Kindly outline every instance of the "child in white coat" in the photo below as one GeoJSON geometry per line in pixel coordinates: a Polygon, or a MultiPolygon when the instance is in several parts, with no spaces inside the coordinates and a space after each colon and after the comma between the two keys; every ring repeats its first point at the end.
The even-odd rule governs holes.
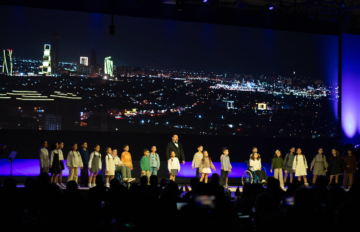
{"type": "Polygon", "coordinates": [[[106,187],[110,187],[109,180],[110,179],[111,181],[114,177],[115,173],[115,165],[114,156],[112,155],[112,151],[110,147],[107,147],[105,150],[107,154],[105,157],[106,169],[106,187]]]}
{"type": "Polygon", "coordinates": [[[172,150],[170,154],[171,158],[168,161],[168,168],[170,175],[170,180],[175,181],[175,176],[176,178],[177,174],[180,170],[180,165],[179,160],[176,156],[175,158],[175,152],[173,151],[172,150]]]}
{"type": "Polygon", "coordinates": [[[77,152],[78,147],[79,146],[75,143],[71,145],[71,149],[73,149],[68,153],[67,158],[67,166],[69,169],[69,171],[68,182],[73,180],[74,181],[77,183],[78,183],[78,170],[80,166],[81,170],[83,168],[83,164],[81,156],[79,152],[78,150],[77,152]]]}
{"type": "Polygon", "coordinates": [[[39,151],[40,170],[40,173],[44,172],[48,173],[49,169],[49,153],[47,149],[48,144],[47,141],[43,140],[41,142],[41,149],[39,151]]]}
{"type": "Polygon", "coordinates": [[[302,153],[301,149],[299,147],[296,151],[296,155],[293,162],[293,169],[295,173],[295,176],[297,176],[299,181],[301,181],[301,177],[303,177],[303,179],[306,187],[307,186],[308,186],[306,175],[307,175],[307,171],[308,167],[306,158],[302,153]]]}

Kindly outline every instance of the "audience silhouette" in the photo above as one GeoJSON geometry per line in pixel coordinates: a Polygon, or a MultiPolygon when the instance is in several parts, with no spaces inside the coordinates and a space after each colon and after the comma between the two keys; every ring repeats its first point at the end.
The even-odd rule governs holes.
{"type": "Polygon", "coordinates": [[[328,178],[319,176],[315,186],[310,189],[305,187],[296,179],[290,185],[286,192],[280,188],[280,182],[272,177],[268,177],[266,189],[263,185],[253,184],[246,184],[240,197],[233,201],[228,196],[225,189],[219,185],[219,176],[214,173],[209,184],[201,183],[198,178],[192,178],[190,182],[191,189],[181,194],[179,187],[175,182],[162,180],[159,188],[157,176],[150,176],[150,186],[145,175],[140,179],[141,185],[133,184],[129,187],[124,185],[115,179],[111,180],[109,189],[104,186],[103,175],[96,176],[96,186],[86,191],[79,190],[76,182],[72,181],[68,182],[66,189],[60,189],[57,185],[51,184],[47,173],[41,173],[36,179],[30,178],[26,179],[24,188],[18,188],[15,180],[11,178],[5,179],[0,189],[1,199],[1,208],[0,215],[1,225],[12,230],[57,231],[75,230],[88,231],[142,231],[146,230],[167,231],[184,231],[188,230],[221,231],[235,230],[240,231],[288,231],[292,226],[294,231],[309,230],[339,231],[355,229],[356,221],[360,216],[360,182],[357,178],[348,193],[338,185],[333,184],[328,187],[328,178]]]}

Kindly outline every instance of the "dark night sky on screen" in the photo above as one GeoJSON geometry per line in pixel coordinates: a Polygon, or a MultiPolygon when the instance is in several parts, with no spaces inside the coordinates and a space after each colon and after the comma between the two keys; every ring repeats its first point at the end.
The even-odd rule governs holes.
{"type": "Polygon", "coordinates": [[[165,68],[183,69],[196,71],[268,75],[272,71],[279,75],[290,76],[294,70],[300,75],[322,78],[327,75],[326,67],[336,65],[338,53],[337,48],[339,39],[335,36],[310,34],[239,27],[197,23],[118,16],[115,16],[116,36],[111,36],[108,32],[112,16],[92,13],[73,12],[19,7],[0,6],[0,25],[2,29],[0,40],[0,49],[11,48],[14,56],[29,59],[42,59],[43,45],[50,42],[50,35],[55,32],[60,36],[60,61],[79,62],[79,56],[90,56],[90,50],[94,49],[97,53],[97,62],[102,63],[105,56],[112,56],[115,65],[123,65],[138,66],[158,69],[165,68]]]}

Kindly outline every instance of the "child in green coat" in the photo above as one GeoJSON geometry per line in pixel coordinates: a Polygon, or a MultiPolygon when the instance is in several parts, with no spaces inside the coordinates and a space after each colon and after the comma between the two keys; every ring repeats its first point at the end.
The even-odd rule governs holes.
{"type": "Polygon", "coordinates": [[[144,149],[144,156],[142,157],[140,161],[141,171],[141,176],[147,176],[148,180],[148,186],[150,183],[150,178],[151,172],[149,156],[149,151],[148,149],[144,149]]]}
{"type": "MultiPolygon", "coordinates": [[[[284,165],[284,161],[281,156],[281,152],[278,150],[276,150],[274,154],[274,156],[272,160],[272,163],[270,171],[272,174],[273,167],[274,169],[274,177],[280,181],[280,185],[282,189],[284,189],[283,174],[284,165]]],[[[286,169],[285,172],[286,174],[286,169]]]]}

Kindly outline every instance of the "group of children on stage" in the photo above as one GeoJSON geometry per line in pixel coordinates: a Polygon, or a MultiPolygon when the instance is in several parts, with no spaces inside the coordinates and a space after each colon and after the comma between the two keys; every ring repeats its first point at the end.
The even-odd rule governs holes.
{"type": "MultiPolygon", "coordinates": [[[[200,182],[204,181],[206,184],[208,181],[208,175],[211,173],[211,169],[216,170],[210,157],[207,151],[203,150],[203,146],[199,145],[197,154],[195,153],[192,163],[192,168],[196,168],[196,174],[198,178],[201,172],[200,182]]],[[[160,167],[160,160],[159,156],[156,152],[156,146],[153,146],[150,153],[146,148],[144,151],[144,156],[140,159],[141,175],[142,176],[146,175],[150,181],[150,175],[156,175],[160,167]]],[[[220,158],[221,162],[221,173],[220,184],[227,186],[228,180],[227,176],[231,169],[230,159],[228,155],[228,149],[223,147],[222,151],[223,153],[220,158]]],[[[180,171],[180,162],[176,155],[174,151],[170,151],[170,159],[166,162],[168,162],[168,169],[170,177],[170,180],[174,181],[177,175],[180,171]]]]}
{"type": "Polygon", "coordinates": [[[42,146],[39,152],[40,168],[40,172],[50,172],[51,174],[51,178],[50,176],[51,183],[55,183],[62,187],[66,187],[65,186],[62,182],[62,172],[64,169],[64,164],[63,162],[64,158],[62,150],[64,146],[64,144],[62,141],[52,144],[50,153],[50,157],[49,155],[49,151],[47,149],[47,145],[48,147],[47,141],[41,141],[41,146],[42,146]]]}
{"type": "MultiPolygon", "coordinates": [[[[329,169],[330,171],[330,185],[335,177],[335,183],[338,184],[339,174],[340,176],[344,170],[344,178],[342,187],[345,189],[346,187],[351,188],[353,181],[353,177],[356,171],[356,165],[357,165],[355,156],[353,153],[352,149],[348,149],[345,158],[343,159],[339,156],[339,152],[335,149],[332,149],[332,155],[328,164],[322,148],[319,147],[318,154],[314,156],[309,169],[313,172],[313,184],[315,184],[318,176],[325,176],[329,169]]],[[[300,182],[302,177],[306,186],[308,186],[307,178],[306,178],[308,167],[307,161],[300,148],[296,148],[296,155],[295,153],[295,149],[293,146],[290,150],[290,153],[287,153],[284,161],[281,157],[281,153],[278,149],[275,152],[273,160],[272,158],[271,173],[274,168],[274,178],[279,179],[281,187],[284,187],[284,182],[286,182],[289,173],[290,179],[291,184],[293,180],[293,172],[300,182]],[[284,179],[282,174],[283,174],[282,170],[286,171],[284,179]]]]}
{"type": "MultiPolygon", "coordinates": [[[[66,162],[69,172],[68,181],[73,181],[78,182],[78,169],[81,168],[81,187],[92,187],[96,186],[95,181],[98,172],[102,170],[102,157],[100,151],[100,145],[96,144],[94,147],[94,151],[89,155],[87,142],[81,142],[81,151],[78,151],[78,145],[75,143],[71,145],[71,150],[68,154],[66,162]]],[[[48,144],[45,140],[41,142],[41,148],[39,152],[40,172],[49,172],[51,175],[51,183],[55,183],[61,187],[66,187],[62,182],[62,170],[64,170],[64,157],[62,151],[64,144],[63,142],[52,143],[50,157],[47,148],[48,144]]],[[[106,147],[105,164],[106,186],[109,187],[109,180],[113,179],[115,175],[115,171],[121,173],[122,180],[126,182],[131,182],[136,179],[131,177],[131,170],[133,170],[132,160],[128,145],[124,145],[121,157],[119,157],[117,149],[111,149],[110,147],[106,147]]],[[[160,160],[159,156],[156,152],[156,146],[153,146],[150,153],[148,149],[144,149],[144,155],[140,161],[141,171],[141,176],[146,175],[150,180],[150,175],[156,175],[160,167],[160,160]]],[[[177,171],[181,170],[179,166],[177,171]]]]}
{"type": "MultiPolygon", "coordinates": [[[[81,151],[78,151],[78,145],[75,143],[71,145],[71,150],[67,155],[66,165],[69,169],[69,174],[68,181],[78,181],[78,169],[81,168],[81,185],[91,187],[95,186],[95,180],[98,173],[102,168],[100,148],[98,144],[94,146],[94,150],[89,156],[88,146],[86,142],[81,142],[81,151]]],[[[344,175],[343,188],[352,186],[353,178],[356,171],[356,159],[351,149],[348,149],[346,157],[343,160],[336,149],[332,149],[332,155],[328,163],[321,147],[314,157],[310,166],[310,171],[313,171],[313,184],[315,184],[317,177],[326,174],[330,168],[330,184],[334,178],[337,184],[340,176],[344,170],[344,175]]],[[[291,183],[293,180],[293,172],[300,182],[302,177],[306,186],[308,184],[306,177],[308,168],[307,161],[300,148],[295,149],[293,146],[283,159],[279,150],[275,151],[271,166],[270,172],[274,172],[274,177],[280,181],[280,185],[283,189],[289,174],[291,183]],[[283,176],[283,169],[286,174],[283,176]]],[[[41,148],[39,152],[40,168],[40,172],[47,172],[51,173],[50,181],[62,187],[66,187],[62,182],[62,173],[65,167],[64,162],[64,156],[62,150],[65,144],[61,141],[51,144],[50,156],[47,147],[47,141],[41,141],[41,148]]],[[[109,186],[109,180],[115,177],[115,171],[120,172],[124,182],[131,182],[136,179],[130,176],[133,169],[132,160],[128,145],[123,145],[123,151],[119,158],[117,149],[105,148],[105,165],[106,185],[109,186]]],[[[192,165],[192,169],[196,168],[196,176],[206,183],[208,182],[208,176],[211,172],[211,169],[216,170],[211,158],[206,150],[200,145],[193,158],[192,165]]],[[[149,181],[151,175],[156,175],[160,167],[160,158],[156,146],[152,146],[151,151],[144,149],[144,156],[140,159],[141,176],[147,176],[149,181]]],[[[266,172],[262,170],[261,157],[256,147],[254,147],[250,156],[249,165],[251,169],[258,177],[260,182],[266,183],[266,172]]],[[[228,175],[231,171],[232,167],[230,162],[229,151],[225,146],[220,157],[221,165],[220,185],[228,187],[228,175]]],[[[179,159],[175,156],[175,152],[171,151],[170,158],[168,161],[168,168],[171,180],[175,181],[175,178],[180,170],[180,164],[179,159]]]]}
{"type": "MultiPolygon", "coordinates": [[[[91,187],[96,186],[95,181],[97,174],[102,169],[102,165],[100,149],[100,145],[95,145],[94,150],[89,156],[89,154],[87,142],[81,142],[81,151],[78,151],[78,145],[75,143],[71,145],[71,151],[67,154],[66,166],[68,167],[69,171],[68,181],[73,181],[78,182],[78,170],[81,169],[81,185],[91,187]]],[[[62,187],[66,187],[62,182],[62,170],[64,170],[64,157],[62,151],[64,144],[63,142],[56,142],[51,145],[50,157],[47,148],[47,141],[41,141],[41,148],[39,152],[40,168],[40,172],[47,172],[51,173],[50,181],[62,187]],[[58,180],[58,175],[59,177],[59,183],[58,180]]],[[[107,181],[107,186],[109,186],[109,179],[113,178],[116,170],[121,174],[124,181],[131,182],[136,179],[131,177],[131,171],[133,168],[131,156],[128,145],[124,145],[124,151],[121,155],[121,160],[117,155],[117,149],[112,150],[109,146],[105,150],[106,154],[105,159],[106,168],[105,173],[107,181]]]]}
{"type": "MultiPolygon", "coordinates": [[[[339,152],[335,149],[332,149],[332,155],[328,164],[322,148],[320,148],[317,155],[315,155],[310,165],[310,169],[313,173],[313,184],[315,184],[317,177],[321,175],[325,176],[327,171],[330,170],[330,182],[331,184],[335,176],[335,183],[338,184],[339,176],[344,172],[343,188],[351,188],[353,181],[353,177],[356,171],[356,167],[357,165],[355,156],[353,153],[352,149],[348,149],[346,157],[343,159],[339,156],[339,152]]],[[[270,172],[274,172],[274,177],[280,181],[281,188],[283,189],[289,175],[290,181],[292,183],[294,173],[300,182],[302,177],[306,186],[308,186],[307,177],[308,166],[306,158],[302,153],[301,148],[297,148],[295,154],[295,148],[291,147],[290,152],[286,154],[285,159],[282,158],[280,150],[276,150],[273,157],[270,172]],[[283,170],[285,174],[283,177],[283,170]]],[[[212,173],[210,169],[216,170],[207,151],[203,151],[203,147],[199,145],[198,151],[194,156],[192,163],[192,168],[196,168],[196,174],[197,178],[201,173],[200,182],[202,182],[204,178],[207,184],[208,173],[212,173]]],[[[260,183],[266,183],[267,178],[266,173],[262,168],[260,155],[257,148],[254,147],[250,156],[249,165],[250,169],[257,175],[260,183]]],[[[228,188],[228,173],[231,172],[232,167],[230,163],[229,152],[227,148],[222,148],[223,153],[220,158],[221,164],[221,171],[220,184],[228,188]]]]}
{"type": "MultiPolygon", "coordinates": [[[[81,187],[92,187],[96,186],[95,181],[97,174],[102,168],[102,157],[100,151],[100,145],[96,144],[93,152],[89,155],[87,142],[82,142],[80,151],[78,151],[78,145],[75,143],[71,145],[71,150],[68,154],[66,162],[69,172],[68,181],[73,180],[78,183],[78,170],[81,169],[81,187]]],[[[62,182],[62,172],[65,168],[64,161],[64,156],[62,150],[65,144],[60,141],[52,144],[50,154],[47,149],[48,143],[44,139],[41,143],[41,148],[39,152],[40,172],[49,172],[51,175],[51,183],[55,183],[61,187],[66,187],[62,182]]],[[[124,145],[121,157],[119,157],[117,149],[105,148],[105,165],[106,185],[109,186],[109,181],[115,177],[115,171],[121,173],[123,182],[133,182],[136,179],[131,177],[131,170],[133,170],[132,160],[128,145],[124,145]]],[[[141,176],[147,176],[149,181],[151,175],[156,175],[160,167],[160,159],[156,146],[152,146],[151,151],[144,149],[144,156],[140,159],[141,176]]],[[[208,182],[208,174],[211,173],[211,169],[216,170],[207,151],[203,151],[203,147],[199,145],[198,151],[195,155],[192,164],[192,168],[196,168],[197,178],[201,172],[200,181],[208,182]]],[[[223,148],[221,158],[221,173],[220,184],[228,186],[228,173],[231,172],[232,167],[230,163],[229,152],[227,148],[223,148]]],[[[171,151],[168,163],[168,168],[171,180],[175,181],[175,178],[180,170],[180,164],[179,159],[175,156],[175,152],[171,151]]]]}
{"type": "MultiPolygon", "coordinates": [[[[198,150],[195,154],[193,158],[192,165],[192,169],[196,168],[196,178],[200,178],[200,182],[204,181],[206,184],[208,181],[208,176],[211,172],[211,169],[216,170],[215,166],[213,164],[212,160],[209,156],[208,152],[205,150],[203,150],[203,145],[199,145],[201,146],[198,146],[198,150]]],[[[228,173],[231,172],[232,167],[230,162],[229,151],[225,146],[223,149],[222,147],[222,155],[220,156],[221,166],[221,172],[219,184],[228,187],[228,173]]]]}

